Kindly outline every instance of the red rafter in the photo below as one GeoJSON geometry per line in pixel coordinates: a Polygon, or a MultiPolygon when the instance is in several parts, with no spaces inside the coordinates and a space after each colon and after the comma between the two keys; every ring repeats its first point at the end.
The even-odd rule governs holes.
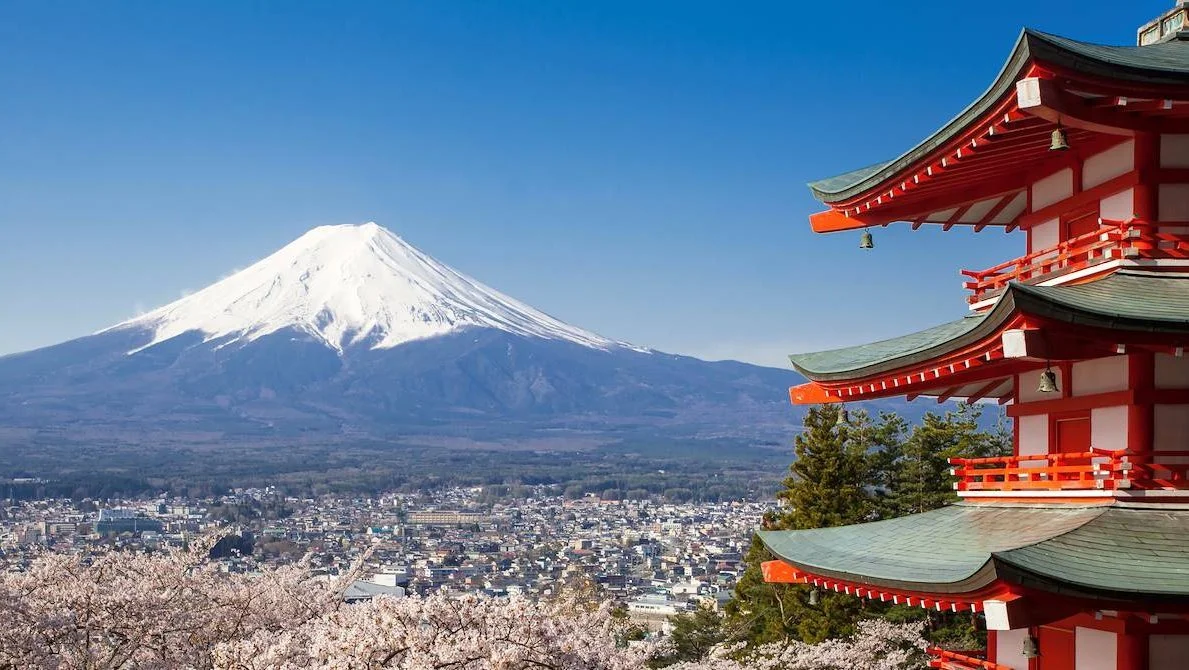
{"type": "Polygon", "coordinates": [[[975,223],[974,232],[981,232],[986,226],[991,224],[997,216],[1013,202],[1019,197],[1019,192],[1003,196],[991,209],[986,212],[980,220],[975,223]]]}
{"type": "Polygon", "coordinates": [[[967,397],[967,402],[971,404],[975,403],[982,399],[1005,382],[1007,378],[999,378],[991,382],[980,388],[974,393],[967,397]]]}

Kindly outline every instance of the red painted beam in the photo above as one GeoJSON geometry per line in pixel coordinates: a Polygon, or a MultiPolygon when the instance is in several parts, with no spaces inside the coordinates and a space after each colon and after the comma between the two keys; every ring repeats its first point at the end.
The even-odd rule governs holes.
{"type": "Polygon", "coordinates": [[[1096,108],[1086,104],[1083,99],[1060,88],[1054,80],[1038,77],[1028,77],[1016,82],[1017,106],[1023,112],[1069,128],[1076,128],[1109,135],[1133,136],[1138,132],[1161,132],[1168,129],[1162,124],[1152,120],[1120,113],[1107,108],[1096,108]]]}

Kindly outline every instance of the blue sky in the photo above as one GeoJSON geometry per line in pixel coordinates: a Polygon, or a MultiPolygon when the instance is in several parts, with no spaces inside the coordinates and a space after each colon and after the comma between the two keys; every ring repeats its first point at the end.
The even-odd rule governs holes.
{"type": "Polygon", "coordinates": [[[882,4],[775,2],[486,2],[76,2],[8,0],[0,6],[0,355],[81,336],[166,302],[264,256],[315,225],[375,220],[445,262],[558,317],[615,338],[676,352],[781,364],[785,353],[874,340],[950,320],[965,309],[958,267],[984,268],[1023,252],[1020,234],[877,230],[875,251],[859,252],[856,234],[812,235],[805,217],[818,209],[804,182],[896,156],[946,121],[987,87],[1024,25],[1089,41],[1131,44],[1136,26],[1171,7],[1171,0],[1064,0],[979,6],[936,0],[882,4]]]}

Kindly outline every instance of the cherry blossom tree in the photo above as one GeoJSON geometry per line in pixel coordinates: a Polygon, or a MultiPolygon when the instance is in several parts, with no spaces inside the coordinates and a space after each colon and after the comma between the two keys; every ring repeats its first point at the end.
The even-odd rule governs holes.
{"type": "Polygon", "coordinates": [[[926,667],[924,653],[926,642],[921,638],[922,623],[894,624],[882,619],[871,619],[858,622],[856,634],[848,638],[831,639],[815,644],[808,644],[793,640],[786,644],[774,643],[757,647],[742,660],[736,656],[740,649],[731,647],[722,647],[714,651],[708,661],[671,665],[670,670],[852,670],[856,668],[867,670],[906,670],[926,667]]]}
{"type": "MultiPolygon", "coordinates": [[[[310,668],[329,670],[636,670],[663,651],[656,642],[623,643],[626,621],[612,615],[611,609],[577,593],[545,601],[474,596],[380,597],[365,604],[345,605],[341,597],[344,587],[357,577],[358,568],[336,580],[314,579],[306,564],[264,570],[254,575],[228,574],[206,557],[214,537],[190,549],[155,552],[110,552],[88,557],[45,554],[25,572],[0,574],[0,670],[160,670],[178,668],[205,670],[292,670],[310,668]]],[[[720,647],[708,661],[672,666],[681,670],[829,670],[855,667],[890,670],[919,667],[919,628],[864,621],[854,638],[809,645],[798,643],[760,647],[743,662],[730,658],[740,650],[720,647]]]]}

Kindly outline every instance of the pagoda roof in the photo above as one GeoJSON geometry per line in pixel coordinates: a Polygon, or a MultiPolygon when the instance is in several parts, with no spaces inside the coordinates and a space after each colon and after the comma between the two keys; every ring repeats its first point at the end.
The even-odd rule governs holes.
{"type": "Polygon", "coordinates": [[[1133,270],[1119,270],[1093,282],[1048,286],[1039,286],[1016,283],[1009,284],[992,309],[915,333],[870,344],[789,356],[794,368],[812,381],[835,381],[855,379],[888,372],[923,363],[970,346],[991,336],[1010,322],[1014,316],[1023,313],[1073,325],[1095,327],[1118,331],[1138,331],[1148,333],[1189,333],[1189,275],[1133,270]]]}
{"type": "Polygon", "coordinates": [[[1144,46],[1107,46],[1082,42],[1025,28],[997,78],[979,98],[936,132],[896,159],[810,183],[809,187],[817,199],[828,204],[845,202],[866,193],[925,159],[956,138],[971,125],[991,113],[1008,94],[1014,92],[1016,83],[1025,73],[1029,65],[1037,61],[1076,71],[1083,75],[1155,88],[1189,86],[1189,41],[1177,39],[1167,42],[1144,46]]]}
{"type": "Polygon", "coordinates": [[[1131,600],[1137,596],[1174,599],[1189,598],[1189,517],[1189,505],[1077,505],[1067,504],[1029,505],[957,503],[940,509],[889,520],[831,528],[789,531],[761,531],[758,536],[772,554],[799,570],[818,576],[867,586],[930,594],[971,594],[1001,581],[1083,597],[1131,600]]]}

